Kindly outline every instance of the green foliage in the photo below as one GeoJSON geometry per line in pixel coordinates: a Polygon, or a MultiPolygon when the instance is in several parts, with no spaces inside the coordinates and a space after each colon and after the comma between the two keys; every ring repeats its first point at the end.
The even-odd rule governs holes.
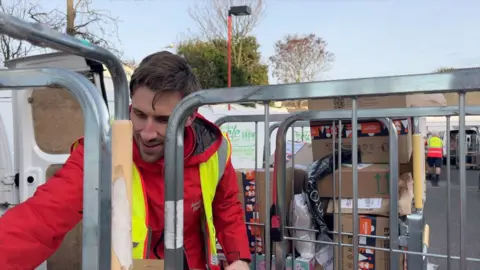
{"type": "MultiPolygon", "coordinates": [[[[220,39],[210,41],[192,40],[183,41],[177,48],[177,53],[185,58],[192,67],[201,84],[204,89],[227,87],[227,73],[228,69],[227,62],[227,41],[220,39]]],[[[259,46],[255,37],[248,37],[240,39],[234,39],[234,45],[242,50],[241,57],[237,58],[232,58],[232,87],[238,86],[259,85],[263,85],[268,84],[268,66],[261,63],[261,56],[258,50],[259,46]]]]}
{"type": "Polygon", "coordinates": [[[439,73],[443,73],[450,72],[455,70],[455,68],[449,67],[442,67],[440,68],[439,68],[434,72],[439,73]]]}

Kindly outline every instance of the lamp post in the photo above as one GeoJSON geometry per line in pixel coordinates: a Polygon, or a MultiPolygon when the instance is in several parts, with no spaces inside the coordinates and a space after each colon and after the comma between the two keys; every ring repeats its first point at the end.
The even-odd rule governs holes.
{"type": "Polygon", "coordinates": [[[163,47],[162,50],[166,50],[173,49],[175,48],[175,44],[171,43],[172,44],[169,44],[163,47]]]}
{"type": "MultiPolygon", "coordinates": [[[[232,6],[228,11],[228,38],[227,42],[228,50],[228,56],[227,54],[228,64],[227,74],[228,88],[232,87],[231,86],[231,81],[232,61],[231,57],[232,41],[232,16],[246,16],[251,15],[251,9],[249,6],[243,5],[245,6],[232,6]]],[[[231,106],[232,105],[228,104],[228,110],[231,110],[231,106]]]]}

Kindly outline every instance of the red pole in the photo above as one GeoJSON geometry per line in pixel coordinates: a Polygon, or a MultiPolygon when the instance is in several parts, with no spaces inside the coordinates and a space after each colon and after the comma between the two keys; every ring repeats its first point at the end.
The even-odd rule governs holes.
{"type": "MultiPolygon", "coordinates": [[[[231,86],[231,79],[232,61],[231,57],[232,37],[232,17],[229,13],[228,18],[228,41],[227,39],[228,47],[228,53],[227,57],[228,61],[227,77],[228,83],[228,88],[232,87],[231,86]]],[[[228,104],[228,110],[231,110],[231,106],[232,105],[228,104]]]]}

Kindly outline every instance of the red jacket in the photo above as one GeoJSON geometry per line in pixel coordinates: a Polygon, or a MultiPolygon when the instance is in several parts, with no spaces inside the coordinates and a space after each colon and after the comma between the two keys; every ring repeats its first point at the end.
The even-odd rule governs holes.
{"type": "MultiPolygon", "coordinates": [[[[84,149],[82,143],[70,156],[63,167],[45,184],[39,187],[32,198],[10,210],[0,219],[0,270],[33,269],[53,254],[59,247],[65,236],[82,218],[83,192],[83,171],[84,149]]],[[[222,136],[218,127],[199,116],[192,127],[186,128],[185,135],[184,210],[184,246],[189,268],[204,269],[206,264],[200,223],[201,211],[201,191],[198,167],[199,163],[204,162],[219,148],[222,136]]],[[[218,186],[213,206],[214,220],[218,239],[229,262],[241,259],[250,259],[249,246],[243,212],[241,204],[237,198],[238,186],[234,168],[229,161],[223,177],[218,186]]],[[[164,229],[164,161],[161,160],[155,164],[142,162],[135,142],[133,148],[133,158],[141,173],[145,182],[148,203],[149,225],[152,229],[151,248],[149,258],[156,258],[155,252],[163,259],[164,249],[163,243],[156,245],[160,238],[164,229]]]]}

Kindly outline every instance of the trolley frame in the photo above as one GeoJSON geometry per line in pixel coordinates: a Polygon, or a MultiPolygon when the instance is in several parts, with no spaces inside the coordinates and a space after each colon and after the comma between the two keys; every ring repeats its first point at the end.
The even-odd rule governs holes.
{"type": "MultiPolygon", "coordinates": [[[[1,88],[13,88],[17,90],[22,88],[46,86],[66,88],[77,98],[83,111],[85,123],[84,188],[83,213],[83,231],[82,268],[88,270],[100,270],[111,269],[111,170],[103,169],[111,167],[111,133],[108,109],[98,89],[84,77],[76,73],[58,69],[45,68],[32,70],[22,69],[0,71],[1,88]]],[[[109,51],[101,47],[57,31],[42,24],[36,23],[30,23],[0,11],[0,34],[4,34],[17,39],[27,41],[37,46],[50,48],[78,55],[85,58],[98,61],[106,65],[111,74],[114,86],[115,104],[115,120],[129,120],[129,95],[127,78],[121,62],[109,51]]]]}
{"type": "MultiPolygon", "coordinates": [[[[458,70],[447,73],[424,74],[341,80],[279,85],[257,86],[203,90],[186,97],[177,106],[170,118],[167,130],[166,151],[177,155],[166,156],[166,179],[165,184],[166,194],[166,219],[173,219],[174,223],[165,227],[166,258],[165,265],[166,269],[178,269],[183,255],[183,215],[179,211],[183,202],[183,158],[179,153],[183,153],[183,128],[187,116],[192,114],[196,107],[225,103],[264,102],[265,106],[265,126],[268,127],[269,113],[268,102],[272,100],[285,100],[339,97],[352,98],[352,111],[345,111],[344,117],[336,116],[343,119],[352,118],[352,125],[356,126],[357,118],[434,116],[460,115],[460,151],[465,153],[465,117],[466,113],[465,98],[465,92],[480,90],[480,69],[470,69],[468,70],[458,70]],[[400,108],[384,110],[373,110],[374,115],[366,115],[365,110],[357,110],[357,98],[368,96],[401,95],[421,93],[444,93],[447,92],[459,92],[459,109],[448,107],[407,108],[400,108]]],[[[460,157],[460,190],[461,194],[460,207],[460,225],[461,229],[460,240],[460,270],[466,270],[466,202],[465,157],[460,157]]],[[[269,139],[266,135],[265,151],[269,153],[269,139]]],[[[359,232],[355,230],[354,235],[354,240],[359,232]]],[[[354,270],[358,269],[358,265],[354,264],[354,270]]],[[[429,256],[429,254],[420,253],[419,255],[429,256]]],[[[270,157],[266,155],[267,165],[270,157]]],[[[266,178],[267,185],[269,181],[267,173],[266,178]]],[[[392,250],[396,252],[406,252],[399,250],[392,250]]],[[[354,160],[358,159],[354,152],[354,160]]],[[[358,230],[358,223],[354,227],[358,230]]],[[[280,209],[282,214],[285,209],[280,209]]],[[[354,196],[353,201],[358,199],[354,196]]]]}

